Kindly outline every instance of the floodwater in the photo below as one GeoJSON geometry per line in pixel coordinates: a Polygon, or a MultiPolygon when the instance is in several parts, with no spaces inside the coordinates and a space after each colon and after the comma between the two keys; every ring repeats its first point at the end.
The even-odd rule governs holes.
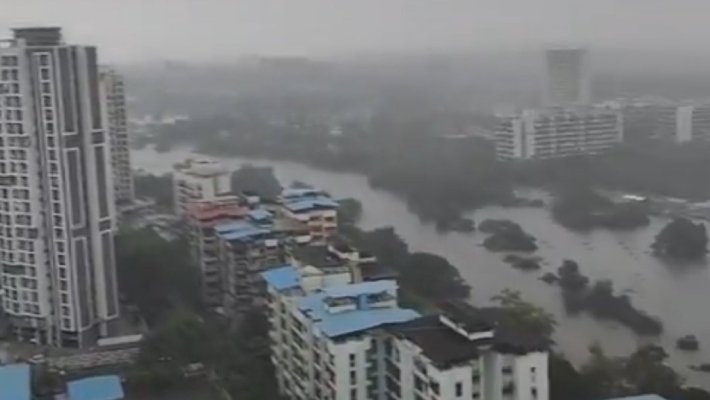
{"type": "MultiPolygon", "coordinates": [[[[611,279],[617,292],[626,292],[631,296],[633,304],[662,320],[665,328],[665,334],[655,341],[663,346],[671,356],[671,363],[691,384],[709,386],[710,375],[689,371],[688,366],[710,361],[710,268],[705,263],[683,266],[670,266],[653,257],[649,251],[650,243],[666,221],[657,219],[648,227],[629,232],[614,232],[606,230],[596,230],[589,233],[573,233],[552,221],[547,209],[485,207],[469,214],[477,223],[487,218],[504,218],[513,220],[538,239],[539,250],[535,253],[544,259],[543,271],[532,273],[515,270],[502,260],[502,256],[489,252],[480,245],[485,237],[483,233],[439,233],[433,225],[422,223],[399,198],[385,191],[372,189],[363,175],[325,171],[291,162],[258,159],[224,158],[223,162],[234,170],[246,164],[272,167],[283,186],[297,180],[323,188],[337,198],[354,197],[362,202],[364,211],[360,226],[367,229],[392,225],[413,251],[429,252],[443,256],[459,269],[463,277],[472,286],[472,302],[483,305],[494,295],[507,288],[521,291],[525,299],[541,306],[556,315],[558,324],[555,340],[566,355],[578,364],[585,360],[590,343],[599,342],[609,354],[623,355],[632,352],[637,345],[654,341],[637,337],[627,328],[616,323],[595,320],[587,316],[567,316],[564,312],[558,287],[545,284],[538,279],[544,272],[555,271],[564,259],[575,259],[580,265],[580,270],[592,280],[611,279]],[[675,348],[675,340],[686,334],[695,334],[701,342],[701,351],[693,353],[678,352],[675,348]]],[[[150,149],[132,151],[133,168],[157,174],[170,172],[172,164],[194,155],[188,150],[177,150],[159,154],[150,149]]]]}

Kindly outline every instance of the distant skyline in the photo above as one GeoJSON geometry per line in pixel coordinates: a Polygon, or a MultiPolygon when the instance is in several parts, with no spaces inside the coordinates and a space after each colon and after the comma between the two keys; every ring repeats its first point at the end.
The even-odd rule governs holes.
{"type": "Polygon", "coordinates": [[[69,41],[100,46],[103,61],[121,63],[164,59],[179,60],[198,59],[206,61],[229,60],[248,55],[286,55],[324,57],[373,52],[480,51],[530,49],[555,44],[582,45],[591,48],[634,48],[640,50],[710,51],[704,42],[710,33],[707,17],[710,13],[710,2],[697,0],[335,0],[10,0],[0,0],[0,36],[9,36],[12,27],[41,25],[62,26],[69,41]]]}

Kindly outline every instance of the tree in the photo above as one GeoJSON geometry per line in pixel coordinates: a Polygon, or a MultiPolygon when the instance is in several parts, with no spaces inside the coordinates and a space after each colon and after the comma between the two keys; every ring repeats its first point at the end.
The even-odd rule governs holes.
{"type": "Polygon", "coordinates": [[[250,165],[244,165],[238,170],[232,173],[231,178],[231,188],[234,193],[248,192],[252,192],[256,193],[263,198],[269,200],[276,199],[283,189],[275,175],[272,167],[258,167],[250,165]]]}
{"type": "Polygon", "coordinates": [[[629,385],[633,386],[637,392],[644,393],[655,393],[664,396],[668,396],[674,393],[676,389],[682,385],[682,380],[676,372],[665,363],[668,357],[668,355],[662,347],[655,345],[647,345],[640,348],[626,359],[625,368],[625,375],[629,385]]]}
{"type": "Polygon", "coordinates": [[[154,200],[157,206],[167,209],[172,209],[174,201],[173,196],[173,181],[172,174],[166,174],[159,176],[148,174],[139,174],[134,177],[135,192],[137,197],[148,198],[154,200]]]}
{"type": "Polygon", "coordinates": [[[213,338],[204,321],[199,318],[194,312],[183,308],[179,308],[174,310],[152,330],[142,342],[140,352],[140,361],[148,364],[158,362],[176,363],[180,367],[193,363],[204,362],[211,359],[214,355],[213,344],[213,338]]]}
{"type": "Polygon", "coordinates": [[[683,260],[696,260],[704,258],[707,252],[708,238],[706,228],[704,223],[700,222],[696,224],[690,220],[685,218],[676,218],[667,224],[659,233],[656,237],[652,247],[656,255],[669,257],[674,259],[683,260]]]}
{"type": "Polygon", "coordinates": [[[349,226],[354,225],[358,222],[361,217],[363,208],[361,202],[356,199],[352,198],[345,198],[347,199],[338,200],[339,207],[338,208],[338,222],[339,226],[349,226]]]}
{"type": "Polygon", "coordinates": [[[492,299],[505,313],[507,317],[505,321],[515,330],[541,336],[549,339],[555,331],[556,323],[554,316],[542,308],[533,304],[523,300],[520,292],[509,289],[504,289],[499,294],[492,297],[492,299]]]}
{"type": "Polygon", "coordinates": [[[183,239],[170,242],[163,238],[151,228],[125,229],[120,231],[116,238],[116,254],[119,289],[124,299],[137,308],[141,316],[151,326],[169,311],[179,306],[195,309],[200,308],[200,280],[199,271],[190,264],[189,247],[183,239]]]}

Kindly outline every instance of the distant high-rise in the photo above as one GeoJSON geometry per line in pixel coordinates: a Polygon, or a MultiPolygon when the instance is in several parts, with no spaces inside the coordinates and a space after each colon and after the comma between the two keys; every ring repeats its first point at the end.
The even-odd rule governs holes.
{"type": "Polygon", "coordinates": [[[549,48],[545,51],[546,71],[546,81],[544,101],[546,106],[565,106],[586,104],[590,102],[590,63],[588,50],[583,48],[549,48]]]}
{"type": "Polygon", "coordinates": [[[118,206],[132,203],[134,199],[134,186],[130,158],[129,138],[127,129],[126,98],[123,77],[115,71],[109,68],[104,68],[101,72],[101,84],[102,98],[104,102],[103,106],[106,116],[106,128],[109,135],[111,147],[111,159],[113,171],[113,178],[115,202],[118,206]]]}
{"type": "Polygon", "coordinates": [[[68,347],[87,347],[108,332],[108,323],[119,316],[114,250],[115,213],[109,143],[99,87],[99,76],[96,47],[65,44],[60,28],[24,28],[14,30],[14,38],[0,41],[0,255],[2,306],[20,339],[68,347]]]}

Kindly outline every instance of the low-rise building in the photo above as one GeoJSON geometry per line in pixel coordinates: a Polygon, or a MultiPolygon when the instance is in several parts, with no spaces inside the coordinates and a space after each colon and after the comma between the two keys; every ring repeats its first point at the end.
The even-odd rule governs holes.
{"type": "Polygon", "coordinates": [[[193,200],[188,205],[186,215],[187,230],[190,242],[190,248],[193,264],[199,268],[201,275],[202,296],[206,305],[210,307],[223,307],[224,285],[225,272],[219,261],[219,250],[217,234],[215,230],[215,226],[238,221],[244,219],[250,211],[237,196],[227,195],[211,200],[193,200]]]}
{"type": "Polygon", "coordinates": [[[189,159],[181,163],[175,164],[173,170],[173,187],[175,214],[184,219],[188,208],[188,204],[194,200],[213,200],[223,195],[228,194],[231,190],[230,171],[217,161],[209,160],[189,159]]]}
{"type": "Polygon", "coordinates": [[[326,192],[316,189],[285,189],[279,197],[277,207],[275,207],[277,214],[281,217],[302,222],[308,225],[314,243],[325,244],[328,238],[336,232],[337,228],[337,215],[338,203],[331,198],[326,192]]]}
{"type": "Polygon", "coordinates": [[[622,118],[620,112],[607,107],[576,107],[574,108],[552,108],[541,110],[528,110],[513,115],[501,116],[495,137],[497,159],[504,161],[516,160],[557,158],[585,154],[595,154],[603,152],[622,142],[623,138],[622,118]]]}

